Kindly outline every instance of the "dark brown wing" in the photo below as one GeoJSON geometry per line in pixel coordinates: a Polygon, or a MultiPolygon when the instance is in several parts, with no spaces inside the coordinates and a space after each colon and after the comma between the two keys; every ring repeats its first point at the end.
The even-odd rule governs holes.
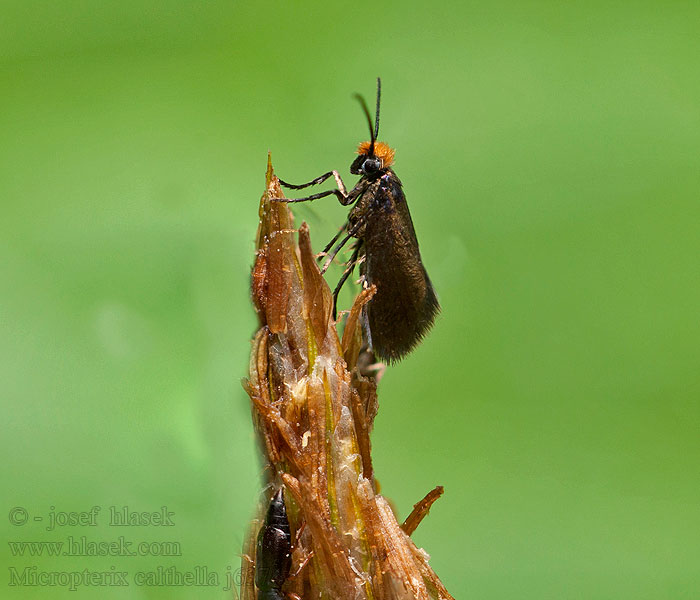
{"type": "Polygon", "coordinates": [[[390,169],[379,181],[368,204],[363,238],[365,253],[363,271],[368,282],[377,286],[377,293],[368,305],[367,310],[373,348],[378,356],[390,362],[399,360],[413,349],[431,327],[440,307],[431,283],[421,260],[418,243],[400,180],[390,169]]]}

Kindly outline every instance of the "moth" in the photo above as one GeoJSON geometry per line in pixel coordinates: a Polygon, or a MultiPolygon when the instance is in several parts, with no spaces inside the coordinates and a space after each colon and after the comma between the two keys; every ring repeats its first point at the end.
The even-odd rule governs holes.
{"type": "Polygon", "coordinates": [[[328,256],[321,271],[324,272],[338,253],[349,241],[353,239],[353,253],[340,280],[333,293],[335,319],[338,293],[358,263],[364,286],[376,285],[376,293],[365,307],[362,317],[368,347],[381,359],[390,363],[400,360],[413,350],[431,328],[440,309],[438,300],[421,258],[418,241],[401,182],[393,169],[395,150],[378,140],[381,93],[381,79],[377,78],[376,112],[374,124],[365,99],[356,93],[369,125],[370,140],[359,144],[357,156],[350,166],[350,173],[361,177],[349,193],[337,170],[330,171],[305,184],[295,185],[280,180],[280,184],[288,189],[298,190],[320,184],[333,177],[338,187],[301,198],[279,200],[292,203],[311,201],[334,194],[343,206],[353,205],[343,226],[322,252],[328,256]]]}

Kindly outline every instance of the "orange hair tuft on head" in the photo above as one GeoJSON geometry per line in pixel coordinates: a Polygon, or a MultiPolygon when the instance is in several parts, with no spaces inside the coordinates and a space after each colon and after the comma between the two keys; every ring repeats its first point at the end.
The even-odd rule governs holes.
{"type": "MultiPolygon", "coordinates": [[[[375,142],[374,147],[374,154],[382,163],[382,168],[388,167],[392,165],[394,161],[395,150],[390,147],[384,142],[375,142]]],[[[369,153],[371,142],[367,141],[360,143],[357,152],[360,155],[369,153]]]]}

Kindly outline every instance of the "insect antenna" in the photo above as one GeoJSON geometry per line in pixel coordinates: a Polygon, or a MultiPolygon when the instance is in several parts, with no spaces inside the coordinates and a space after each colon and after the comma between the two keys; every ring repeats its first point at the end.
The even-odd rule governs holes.
{"type": "Polygon", "coordinates": [[[353,95],[360,103],[367,119],[370,133],[370,142],[369,154],[374,155],[374,145],[378,136],[381,90],[381,80],[378,76],[377,81],[377,90],[376,113],[375,122],[373,124],[370,112],[364,97],[357,93],[353,95]]]}
{"type": "Polygon", "coordinates": [[[374,131],[373,140],[378,140],[379,120],[380,110],[381,88],[381,80],[378,76],[377,81],[377,88],[376,111],[375,124],[374,131]]]}
{"type": "Polygon", "coordinates": [[[371,116],[364,97],[357,93],[353,95],[360,103],[367,119],[369,125],[369,129],[371,138],[371,142],[369,151],[370,155],[373,155],[374,149],[374,143],[376,139],[374,131],[374,127],[371,116]]]}

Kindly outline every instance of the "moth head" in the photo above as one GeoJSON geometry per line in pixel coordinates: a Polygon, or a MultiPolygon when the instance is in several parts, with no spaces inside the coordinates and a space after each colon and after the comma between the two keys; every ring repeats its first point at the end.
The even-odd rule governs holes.
{"type": "Polygon", "coordinates": [[[366,141],[360,144],[357,151],[358,156],[353,162],[350,168],[351,174],[358,174],[368,176],[372,176],[389,167],[393,164],[395,151],[384,142],[366,141]]]}
{"type": "Polygon", "coordinates": [[[368,122],[371,141],[362,142],[357,149],[358,156],[351,165],[350,169],[351,173],[369,177],[377,176],[382,170],[390,167],[393,162],[394,154],[394,150],[384,143],[377,141],[379,126],[379,120],[381,93],[381,80],[377,77],[377,90],[375,119],[373,123],[367,104],[363,97],[358,94],[354,94],[356,98],[360,103],[368,122]]]}

